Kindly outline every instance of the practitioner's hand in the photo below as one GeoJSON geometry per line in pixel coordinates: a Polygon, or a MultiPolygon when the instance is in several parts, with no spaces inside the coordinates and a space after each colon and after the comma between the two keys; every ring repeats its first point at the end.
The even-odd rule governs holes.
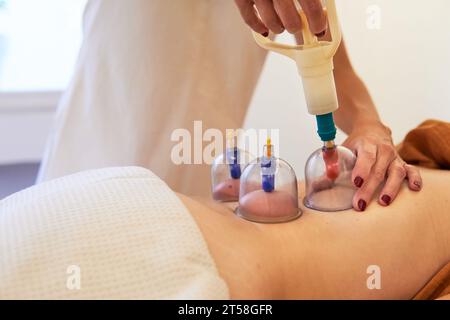
{"type": "MultiPolygon", "coordinates": [[[[247,25],[256,32],[265,36],[269,36],[269,30],[277,34],[281,33],[285,30],[293,34],[298,33],[301,29],[302,25],[301,20],[293,0],[235,0],[243,18],[247,25]]],[[[327,20],[322,5],[321,0],[299,0],[301,6],[308,20],[311,31],[315,34],[320,37],[326,33],[327,27],[327,20]]]]}
{"type": "Polygon", "coordinates": [[[376,122],[375,123],[359,124],[346,141],[344,145],[354,151],[357,156],[357,161],[352,175],[353,183],[360,189],[356,192],[353,202],[354,208],[359,211],[364,211],[378,188],[382,185],[378,201],[381,205],[386,206],[393,202],[397,195],[404,180],[407,179],[409,188],[414,191],[420,191],[422,187],[422,180],[418,168],[407,164],[402,160],[398,154],[392,141],[390,129],[380,123],[376,122]]]}

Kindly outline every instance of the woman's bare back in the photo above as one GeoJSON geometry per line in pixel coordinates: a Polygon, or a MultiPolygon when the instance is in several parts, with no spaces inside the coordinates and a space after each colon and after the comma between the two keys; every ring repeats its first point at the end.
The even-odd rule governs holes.
{"type": "Polygon", "coordinates": [[[450,172],[423,170],[424,188],[418,193],[410,191],[405,185],[394,203],[386,209],[373,202],[363,214],[351,210],[333,213],[322,213],[303,208],[304,214],[300,219],[290,223],[273,225],[256,224],[237,218],[229,207],[207,201],[197,201],[180,196],[200,227],[221,274],[229,286],[232,298],[284,298],[299,299],[306,298],[404,299],[412,298],[439,269],[450,260],[450,172]]]}

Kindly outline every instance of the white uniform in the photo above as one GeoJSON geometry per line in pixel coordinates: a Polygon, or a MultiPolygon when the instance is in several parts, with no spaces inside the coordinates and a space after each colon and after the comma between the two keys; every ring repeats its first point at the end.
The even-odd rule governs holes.
{"type": "Polygon", "coordinates": [[[124,168],[110,168],[88,171],[68,176],[38,185],[18,193],[0,202],[0,299],[209,299],[230,299],[227,283],[221,277],[200,230],[186,207],[168,186],[151,172],[142,168],[128,167],[124,168]]]}
{"type": "Polygon", "coordinates": [[[248,28],[243,22],[232,0],[181,0],[177,1],[157,0],[91,0],[86,9],[84,25],[84,39],[74,77],[61,102],[39,176],[39,182],[84,170],[113,166],[137,165],[151,169],[176,191],[191,195],[208,195],[210,191],[210,169],[208,165],[175,165],[171,160],[171,151],[176,142],[171,142],[171,133],[178,128],[185,128],[193,132],[193,120],[203,120],[203,130],[210,128],[224,129],[241,127],[266,55],[254,42],[248,28]]]}

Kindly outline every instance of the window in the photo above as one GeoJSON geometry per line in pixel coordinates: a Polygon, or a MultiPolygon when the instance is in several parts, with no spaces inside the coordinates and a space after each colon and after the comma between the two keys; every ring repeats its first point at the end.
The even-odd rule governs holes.
{"type": "Polygon", "coordinates": [[[50,131],[54,113],[62,90],[67,86],[73,72],[82,38],[82,16],[86,0],[0,0],[0,151],[0,164],[39,162],[43,154],[47,137],[50,131]]]}
{"type": "Polygon", "coordinates": [[[87,0],[0,0],[0,93],[52,92],[63,90],[70,79],[77,56],[82,37],[82,13],[87,0]]]}

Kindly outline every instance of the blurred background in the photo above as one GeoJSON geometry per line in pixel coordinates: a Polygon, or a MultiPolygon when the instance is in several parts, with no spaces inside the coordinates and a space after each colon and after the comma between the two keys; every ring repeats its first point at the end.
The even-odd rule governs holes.
{"type": "Polygon", "coordinates": [[[33,184],[37,170],[60,95],[70,80],[82,39],[82,15],[86,0],[0,0],[0,198],[33,184]]]}
{"type": "MultiPolygon", "coordinates": [[[[82,39],[82,16],[86,0],[0,0],[0,198],[33,184],[60,95],[70,80],[82,39]]],[[[377,105],[384,122],[392,128],[395,141],[399,142],[409,130],[428,118],[436,118],[450,121],[450,21],[447,16],[450,4],[447,0],[431,0],[426,2],[415,0],[337,0],[340,18],[349,52],[356,69],[367,85],[377,105]]],[[[280,155],[293,165],[299,177],[303,177],[303,167],[309,154],[321,145],[315,135],[315,119],[307,114],[301,83],[294,63],[284,57],[270,54],[256,90],[245,124],[246,128],[280,128],[280,155]]],[[[343,141],[345,135],[339,134],[339,140],[343,141]]]]}

